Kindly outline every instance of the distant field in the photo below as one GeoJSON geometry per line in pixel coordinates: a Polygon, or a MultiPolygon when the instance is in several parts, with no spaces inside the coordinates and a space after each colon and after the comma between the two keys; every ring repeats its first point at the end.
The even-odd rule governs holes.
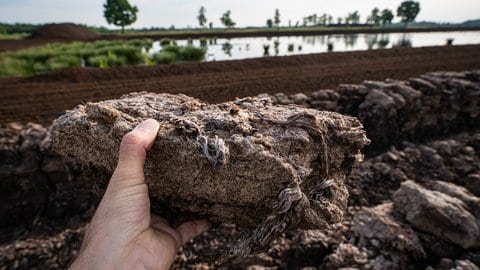
{"type": "Polygon", "coordinates": [[[123,34],[115,33],[102,35],[101,39],[119,39],[148,38],[157,39],[166,37],[182,39],[186,38],[213,37],[223,38],[234,37],[249,37],[270,36],[309,35],[338,34],[361,33],[381,33],[426,32],[461,31],[480,30],[480,27],[433,27],[409,26],[408,28],[398,27],[364,26],[339,26],[331,27],[323,26],[321,27],[312,27],[270,28],[252,28],[226,29],[222,28],[214,29],[185,29],[173,30],[151,31],[127,31],[123,34]]]}
{"type": "MultiPolygon", "coordinates": [[[[348,26],[297,27],[283,27],[278,29],[262,27],[258,28],[239,28],[227,29],[223,28],[207,29],[186,29],[145,31],[131,30],[127,30],[123,35],[118,31],[111,31],[103,32],[89,41],[100,40],[114,40],[137,39],[148,38],[154,40],[160,40],[163,38],[180,39],[217,38],[256,37],[295,36],[307,36],[318,35],[341,34],[372,33],[398,33],[421,32],[469,31],[476,30],[480,30],[479,26],[470,27],[446,26],[438,27],[432,27],[416,26],[412,25],[407,28],[386,26],[387,27],[373,26],[348,26]]],[[[69,42],[78,40],[80,39],[64,37],[62,38],[46,38],[48,37],[23,39],[24,36],[13,35],[0,38],[0,51],[18,50],[30,47],[39,46],[49,43],[56,42],[69,42]]]]}
{"type": "Polygon", "coordinates": [[[0,40],[6,40],[4,39],[13,40],[17,40],[25,38],[29,36],[29,34],[27,33],[21,33],[19,34],[0,34],[0,40]]]}

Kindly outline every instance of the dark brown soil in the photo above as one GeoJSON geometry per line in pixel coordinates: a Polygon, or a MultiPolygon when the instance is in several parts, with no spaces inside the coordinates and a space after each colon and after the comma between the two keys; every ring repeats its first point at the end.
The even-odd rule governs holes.
{"type": "Polygon", "coordinates": [[[47,24],[39,28],[31,35],[30,39],[52,39],[73,40],[77,40],[86,41],[98,38],[100,35],[85,27],[71,23],[61,23],[59,24],[47,24]]]}
{"type": "MultiPolygon", "coordinates": [[[[461,72],[437,72],[425,74],[407,81],[365,82],[359,85],[344,85],[335,90],[319,90],[310,95],[298,94],[288,96],[278,93],[271,96],[274,103],[303,105],[321,110],[326,109],[354,115],[364,124],[368,135],[375,143],[382,146],[378,155],[372,155],[354,169],[346,180],[350,193],[348,210],[343,221],[325,230],[300,230],[291,232],[275,240],[265,252],[235,259],[222,256],[246,233],[244,228],[231,225],[224,225],[213,228],[181,249],[171,269],[306,269],[336,269],[348,267],[358,269],[478,269],[480,258],[478,223],[480,219],[480,141],[479,124],[480,70],[461,72]],[[419,203],[404,203],[402,198],[408,198],[419,203]],[[406,212],[418,213],[413,220],[406,212]]],[[[89,184],[92,178],[81,172],[80,167],[64,160],[45,147],[44,141],[50,131],[38,124],[10,124],[4,127],[0,122],[0,217],[0,269],[65,269],[76,256],[86,223],[91,217],[99,198],[90,191],[89,184]]],[[[38,85],[49,84],[48,76],[36,77],[38,85]]],[[[113,81],[98,76],[99,83],[113,81]]],[[[14,79],[9,82],[23,84],[21,80],[14,79]]]]}
{"type": "Polygon", "coordinates": [[[284,57],[274,57],[236,61],[196,63],[156,66],[142,66],[106,69],[69,69],[47,74],[24,78],[15,78],[0,80],[0,124],[17,121],[25,123],[31,121],[46,124],[66,111],[83,102],[104,100],[108,98],[117,98],[126,93],[138,91],[181,93],[214,103],[231,100],[235,98],[256,95],[262,93],[282,93],[290,94],[302,92],[307,94],[320,89],[335,88],[342,83],[360,83],[364,80],[383,80],[387,78],[406,79],[428,72],[443,70],[458,71],[480,69],[480,45],[410,48],[353,52],[343,52],[284,57]]]}

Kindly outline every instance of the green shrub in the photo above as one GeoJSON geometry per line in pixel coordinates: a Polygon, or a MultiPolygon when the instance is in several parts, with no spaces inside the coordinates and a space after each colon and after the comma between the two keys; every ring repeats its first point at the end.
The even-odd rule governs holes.
{"type": "Polygon", "coordinates": [[[106,56],[115,55],[121,57],[122,57],[126,60],[126,64],[133,65],[138,64],[142,64],[144,63],[144,59],[142,53],[141,48],[126,45],[123,45],[119,46],[105,47],[98,50],[95,55],[108,55],[106,56]]]}
{"type": "Polygon", "coordinates": [[[87,59],[86,64],[89,67],[95,67],[104,68],[108,67],[108,56],[103,55],[100,55],[96,56],[92,56],[87,59]]]}
{"type": "Polygon", "coordinates": [[[46,67],[47,66],[49,71],[52,70],[70,67],[81,67],[81,60],[79,57],[72,55],[61,55],[59,56],[53,57],[49,59],[46,63],[46,67]]]}
{"type": "Polygon", "coordinates": [[[161,51],[157,53],[156,53],[152,56],[155,63],[160,64],[170,64],[175,62],[177,57],[177,56],[175,53],[167,51],[161,51]]]}
{"type": "Polygon", "coordinates": [[[126,43],[127,45],[139,48],[144,49],[147,51],[151,49],[153,46],[153,41],[150,39],[137,39],[135,40],[130,40],[126,43]]]}
{"type": "Polygon", "coordinates": [[[3,57],[2,55],[0,62],[0,78],[12,77],[21,76],[25,76],[30,75],[35,73],[32,62],[22,59],[18,59],[7,57],[3,57]]]}
{"type": "Polygon", "coordinates": [[[160,41],[160,45],[163,47],[168,46],[173,44],[172,40],[167,38],[162,39],[160,41]]]}
{"type": "Polygon", "coordinates": [[[168,45],[170,46],[165,46],[162,51],[170,52],[175,54],[178,55],[180,54],[180,49],[182,48],[176,45],[168,45]]]}
{"type": "Polygon", "coordinates": [[[207,39],[205,38],[201,38],[200,41],[200,46],[203,47],[207,47],[208,43],[207,39]]]}
{"type": "Polygon", "coordinates": [[[107,55],[100,55],[89,57],[86,62],[87,66],[91,67],[95,67],[104,68],[109,67],[122,66],[126,64],[127,63],[127,59],[123,56],[119,56],[112,53],[111,53],[107,55]]]}
{"type": "MultiPolygon", "coordinates": [[[[142,39],[140,40],[117,41],[75,42],[70,43],[48,44],[42,47],[38,47],[12,52],[0,53],[0,77],[22,76],[31,75],[41,72],[46,72],[60,68],[88,66],[93,67],[107,67],[120,66],[128,64],[149,64],[153,63],[150,55],[146,53],[153,45],[152,39],[142,39]]],[[[168,49],[176,54],[180,54],[180,48],[175,45],[168,49]]]]}
{"type": "Polygon", "coordinates": [[[113,54],[107,56],[107,65],[110,67],[119,66],[123,66],[127,64],[128,62],[128,61],[124,56],[120,56],[113,54]]]}
{"type": "Polygon", "coordinates": [[[50,48],[45,47],[47,48],[39,47],[41,48],[34,48],[18,51],[15,55],[16,58],[25,60],[29,61],[44,62],[49,58],[51,57],[53,53],[50,48]]]}
{"type": "Polygon", "coordinates": [[[199,48],[192,46],[186,46],[180,48],[180,51],[178,56],[178,60],[181,61],[200,61],[204,59],[205,58],[206,50],[205,48],[199,48]]]}

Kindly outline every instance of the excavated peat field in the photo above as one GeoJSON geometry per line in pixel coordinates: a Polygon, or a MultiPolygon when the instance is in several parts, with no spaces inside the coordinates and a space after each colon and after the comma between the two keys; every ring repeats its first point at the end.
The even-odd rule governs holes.
{"type": "Polygon", "coordinates": [[[372,143],[366,150],[367,159],[354,168],[346,182],[350,191],[349,208],[344,220],[326,230],[293,231],[275,240],[264,252],[244,258],[222,257],[237,240],[243,229],[233,225],[223,225],[212,229],[181,249],[172,269],[338,269],[344,267],[363,269],[478,269],[480,262],[480,76],[480,46],[461,46],[412,49],[403,49],[259,59],[253,60],[154,67],[137,67],[107,70],[68,70],[27,78],[8,79],[0,81],[0,217],[0,269],[64,269],[76,256],[85,227],[99,200],[89,189],[89,183],[78,166],[65,161],[49,150],[41,147],[48,134],[48,123],[64,110],[89,100],[103,100],[134,91],[184,93],[211,102],[231,100],[236,97],[267,93],[275,104],[293,104],[355,116],[362,122],[372,143]],[[45,124],[6,124],[13,121],[26,122],[30,121],[45,124]],[[442,70],[476,70],[467,72],[428,72],[442,70]],[[342,82],[356,84],[339,86],[342,82]]]}
{"type": "Polygon", "coordinates": [[[465,46],[409,48],[355,52],[344,52],[282,57],[274,57],[236,61],[197,63],[187,63],[175,65],[115,68],[111,69],[71,69],[25,78],[17,78],[0,80],[0,123],[19,122],[25,123],[30,121],[47,124],[67,110],[83,102],[117,98],[124,94],[134,91],[181,93],[214,103],[232,100],[236,97],[242,97],[266,93],[282,93],[291,94],[300,92],[308,94],[319,89],[335,88],[341,83],[359,83],[366,79],[373,80],[383,80],[387,78],[404,79],[432,71],[444,70],[457,71],[480,69],[480,45],[465,46]]]}

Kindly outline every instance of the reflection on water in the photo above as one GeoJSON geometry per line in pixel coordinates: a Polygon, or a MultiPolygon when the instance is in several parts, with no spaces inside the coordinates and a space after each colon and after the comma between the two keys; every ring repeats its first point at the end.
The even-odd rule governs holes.
{"type": "Polygon", "coordinates": [[[358,39],[359,34],[346,34],[348,35],[344,35],[344,39],[345,47],[349,48],[350,47],[354,48],[356,44],[358,39]]]}
{"type": "MultiPolygon", "coordinates": [[[[241,38],[221,39],[177,40],[178,45],[182,46],[190,44],[207,48],[207,54],[206,61],[227,60],[251,58],[266,56],[276,56],[331,52],[379,49],[385,48],[404,47],[441,46],[451,43],[454,45],[471,44],[480,44],[480,31],[469,31],[465,32],[412,33],[362,34],[305,36],[271,37],[241,38]]],[[[154,53],[161,49],[159,42],[155,42],[153,49],[149,52],[154,53]]]]}
{"type": "Polygon", "coordinates": [[[271,55],[269,53],[270,45],[266,44],[264,44],[263,47],[264,51],[263,56],[267,56],[271,55]]]}
{"type": "Polygon", "coordinates": [[[389,35],[387,34],[381,34],[380,39],[377,44],[379,49],[387,48],[387,47],[390,42],[389,35]]]}
{"type": "Polygon", "coordinates": [[[222,44],[222,51],[227,55],[231,57],[232,55],[231,50],[232,52],[233,47],[229,40],[226,41],[226,42],[222,44]]]}
{"type": "Polygon", "coordinates": [[[289,52],[293,52],[294,50],[294,44],[292,43],[290,44],[288,44],[287,52],[288,51],[289,52]]]}
{"type": "Polygon", "coordinates": [[[376,35],[370,35],[365,38],[365,42],[369,50],[373,49],[375,45],[376,43],[377,45],[378,39],[378,35],[374,34],[376,35]]]}
{"type": "Polygon", "coordinates": [[[407,39],[402,39],[398,41],[394,44],[391,46],[394,48],[411,47],[412,47],[412,43],[411,40],[410,40],[406,38],[407,39]]]}
{"type": "Polygon", "coordinates": [[[279,49],[280,43],[278,37],[274,42],[274,46],[275,54],[277,57],[279,53],[279,49]]]}
{"type": "Polygon", "coordinates": [[[365,43],[367,46],[368,50],[375,49],[380,49],[387,48],[387,47],[389,44],[390,43],[389,34],[372,34],[370,35],[366,35],[365,38],[365,43]]]}

